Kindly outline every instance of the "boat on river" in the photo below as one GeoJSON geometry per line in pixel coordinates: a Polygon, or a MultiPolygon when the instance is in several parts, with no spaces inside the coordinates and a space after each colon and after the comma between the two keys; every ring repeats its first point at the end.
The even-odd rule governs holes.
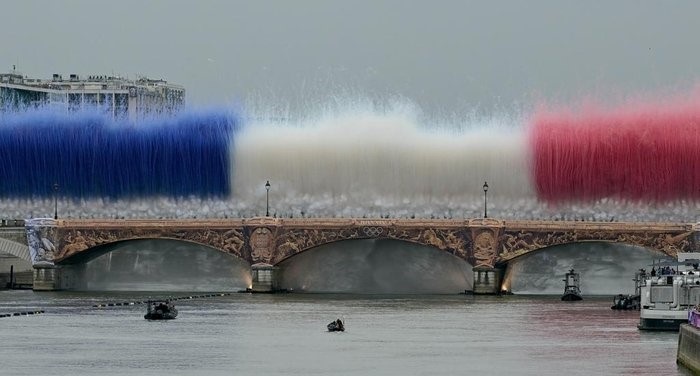
{"type": "Polygon", "coordinates": [[[570,269],[565,275],[565,280],[564,278],[565,285],[564,292],[561,298],[562,301],[578,301],[582,300],[579,284],[579,274],[574,271],[574,269],[570,269]]]}
{"type": "Polygon", "coordinates": [[[613,297],[613,304],[610,309],[617,310],[639,310],[641,306],[641,288],[644,284],[647,278],[647,273],[645,269],[640,269],[635,275],[633,280],[635,283],[635,290],[634,294],[619,294],[613,297]]]}
{"type": "MultiPolygon", "coordinates": [[[[638,326],[639,330],[663,330],[678,331],[681,324],[688,322],[688,312],[700,302],[700,271],[698,267],[700,260],[696,258],[686,258],[688,254],[678,253],[679,260],[654,262],[652,270],[641,289],[641,299],[640,320],[638,326]]],[[[698,253],[692,253],[697,257],[698,253]]]]}
{"type": "Polygon", "coordinates": [[[329,332],[335,332],[339,331],[342,332],[345,330],[343,321],[340,319],[336,319],[338,320],[333,321],[327,325],[327,328],[329,332]]]}
{"type": "Polygon", "coordinates": [[[617,294],[613,299],[613,304],[610,309],[619,310],[640,310],[640,295],[633,295],[629,294],[627,295],[621,294],[617,294]]]}
{"type": "Polygon", "coordinates": [[[179,313],[172,302],[168,300],[163,301],[147,301],[147,312],[144,316],[145,319],[150,320],[164,320],[175,319],[179,313]]]}

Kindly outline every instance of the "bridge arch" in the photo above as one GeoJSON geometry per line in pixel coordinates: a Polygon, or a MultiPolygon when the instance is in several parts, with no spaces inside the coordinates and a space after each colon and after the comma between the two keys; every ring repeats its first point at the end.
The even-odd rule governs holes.
{"type": "Polygon", "coordinates": [[[251,265],[245,260],[212,247],[194,242],[167,238],[137,238],[135,239],[124,239],[91,247],[57,263],[62,268],[62,287],[67,290],[150,291],[237,291],[249,287],[251,282],[251,265]]]}
{"type": "Polygon", "coordinates": [[[574,269],[581,275],[581,288],[584,295],[598,295],[633,294],[635,286],[633,279],[639,269],[644,268],[649,271],[654,260],[669,256],[654,249],[633,244],[608,241],[591,241],[587,240],[560,244],[545,247],[520,255],[503,265],[505,270],[502,289],[521,294],[562,294],[564,274],[570,269],[574,269]]]}
{"type": "Polygon", "coordinates": [[[553,244],[531,249],[526,252],[521,252],[511,257],[503,257],[497,265],[502,266],[507,263],[514,262],[534,254],[550,251],[561,248],[589,247],[599,245],[610,247],[623,247],[631,249],[636,249],[643,250],[655,254],[659,258],[669,258],[674,257],[661,250],[656,249],[647,245],[641,245],[629,242],[624,242],[609,240],[580,240],[578,241],[572,241],[553,244]]]}
{"type": "Polygon", "coordinates": [[[232,228],[216,228],[204,229],[168,227],[170,228],[154,227],[145,228],[117,227],[113,228],[81,227],[73,227],[59,228],[56,236],[58,240],[57,251],[54,255],[54,262],[59,263],[79,253],[87,251],[93,247],[127,241],[149,239],[158,239],[180,241],[195,244],[214,249],[223,253],[235,256],[250,263],[250,255],[246,247],[242,229],[232,228]]]}
{"type": "Polygon", "coordinates": [[[8,254],[14,256],[31,263],[32,261],[30,253],[29,248],[26,244],[22,244],[8,239],[0,238],[0,253],[8,254]]]}
{"type": "Polygon", "coordinates": [[[437,252],[443,253],[444,252],[454,256],[454,254],[448,249],[442,249],[435,244],[425,242],[417,241],[413,239],[400,239],[383,236],[377,237],[370,237],[354,238],[336,239],[302,248],[297,248],[288,243],[282,244],[280,249],[285,256],[283,259],[277,260],[277,263],[281,263],[305,253],[329,246],[336,246],[343,243],[358,241],[390,241],[398,244],[403,243],[403,244],[427,247],[437,252]]]}
{"type": "Polygon", "coordinates": [[[467,261],[438,248],[418,243],[382,237],[377,238],[349,239],[325,243],[295,254],[278,262],[280,287],[305,292],[417,294],[426,293],[458,293],[472,289],[473,277],[472,267],[467,261]]]}
{"type": "Polygon", "coordinates": [[[279,232],[273,241],[271,235],[265,235],[271,231],[265,228],[254,229],[251,236],[252,258],[260,258],[269,263],[276,264],[297,254],[322,246],[350,240],[391,240],[431,247],[439,251],[448,253],[462,259],[471,261],[471,237],[466,228],[401,228],[393,226],[355,226],[357,227],[334,229],[289,229],[279,232]],[[269,252],[271,243],[274,244],[275,253],[269,252]],[[261,243],[265,245],[262,247],[255,247],[261,243]]]}
{"type": "Polygon", "coordinates": [[[649,225],[648,229],[625,228],[623,223],[611,225],[590,224],[578,225],[581,227],[562,225],[557,228],[541,228],[527,227],[519,229],[506,229],[500,239],[500,246],[496,263],[502,264],[525,254],[531,253],[543,248],[574,243],[601,242],[632,245],[654,250],[675,258],[679,252],[690,252],[694,249],[693,230],[688,226],[665,227],[649,225]]]}
{"type": "Polygon", "coordinates": [[[190,240],[168,237],[134,237],[130,238],[125,238],[97,244],[83,248],[81,243],[71,244],[67,244],[64,248],[63,257],[54,261],[57,265],[68,264],[72,264],[88,262],[103,255],[113,251],[121,245],[131,244],[146,241],[170,241],[188,245],[202,247],[213,250],[238,259],[244,262],[249,262],[235,254],[231,254],[225,250],[212,246],[208,244],[190,240]]]}

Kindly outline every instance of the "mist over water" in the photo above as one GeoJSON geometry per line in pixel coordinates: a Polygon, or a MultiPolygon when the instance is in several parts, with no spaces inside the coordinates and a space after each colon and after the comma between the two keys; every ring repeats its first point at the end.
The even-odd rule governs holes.
{"type": "Polygon", "coordinates": [[[281,278],[281,286],[297,292],[327,292],[383,294],[453,294],[472,289],[473,277],[472,266],[451,254],[426,246],[386,239],[372,240],[367,239],[346,241],[321,246],[292,257],[279,264],[283,271],[281,278]]]}
{"type": "Polygon", "coordinates": [[[581,291],[583,295],[612,295],[621,293],[628,294],[634,293],[634,275],[641,268],[651,271],[651,265],[654,260],[670,258],[662,253],[635,246],[621,244],[598,242],[581,243],[555,246],[520,257],[510,262],[505,276],[503,286],[517,294],[563,294],[564,284],[563,280],[566,272],[573,267],[580,275],[581,291]]]}
{"type": "Polygon", "coordinates": [[[103,254],[91,260],[71,266],[67,271],[72,271],[71,289],[86,291],[236,291],[247,288],[251,282],[250,266],[244,261],[211,248],[195,244],[172,240],[152,240],[135,240],[113,245],[103,254]]]}

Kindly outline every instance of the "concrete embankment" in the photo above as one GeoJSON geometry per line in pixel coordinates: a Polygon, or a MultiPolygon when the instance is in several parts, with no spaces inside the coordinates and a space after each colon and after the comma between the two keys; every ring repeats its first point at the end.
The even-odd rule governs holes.
{"type": "Polygon", "coordinates": [[[700,375],[700,329],[689,324],[681,324],[679,334],[679,338],[677,356],[677,362],[688,368],[696,375],[700,375]]]}

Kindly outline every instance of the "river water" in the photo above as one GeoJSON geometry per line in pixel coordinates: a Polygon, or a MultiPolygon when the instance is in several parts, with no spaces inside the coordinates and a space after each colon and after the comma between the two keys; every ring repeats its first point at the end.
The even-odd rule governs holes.
{"type": "Polygon", "coordinates": [[[163,297],[168,294],[130,293],[0,291],[0,314],[43,309],[45,314],[1,318],[0,362],[2,375],[378,375],[454,375],[458,374],[491,375],[685,375],[690,373],[675,363],[678,333],[642,332],[635,327],[640,313],[610,310],[610,297],[587,297],[583,302],[561,302],[557,296],[382,295],[320,294],[232,294],[227,296],[176,301],[180,316],[172,321],[150,322],[143,319],[145,307],[141,305],[95,308],[95,304],[163,297]],[[344,318],[347,330],[343,333],[329,333],[325,329],[326,324],[338,317],[344,318]]]}

